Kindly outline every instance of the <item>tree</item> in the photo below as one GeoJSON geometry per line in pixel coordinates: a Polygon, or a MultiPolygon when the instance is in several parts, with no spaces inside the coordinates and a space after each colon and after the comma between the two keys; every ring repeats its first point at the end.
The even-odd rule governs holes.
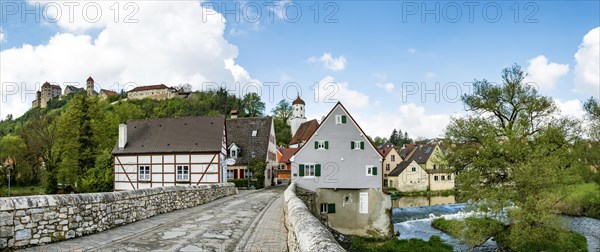
{"type": "Polygon", "coordinates": [[[57,168],[60,161],[59,147],[57,145],[59,140],[57,132],[58,127],[55,119],[47,115],[36,113],[26,125],[21,130],[20,135],[23,139],[27,147],[26,154],[30,157],[32,169],[39,169],[43,168],[45,172],[46,181],[45,185],[47,193],[55,193],[57,184],[57,168]]]}
{"type": "Polygon", "coordinates": [[[247,93],[243,98],[241,102],[242,106],[245,116],[249,117],[253,117],[262,116],[264,112],[265,108],[265,103],[261,101],[260,97],[255,93],[247,93]]]}
{"type": "Polygon", "coordinates": [[[290,141],[292,137],[291,132],[291,128],[288,122],[292,115],[292,108],[289,102],[283,99],[277,105],[271,112],[272,112],[274,119],[274,124],[276,137],[277,141],[277,145],[287,146],[290,141]]]}
{"type": "Polygon", "coordinates": [[[400,141],[400,137],[398,131],[395,129],[394,129],[389,139],[389,142],[395,145],[397,145],[400,141]]]}
{"type": "Polygon", "coordinates": [[[291,118],[293,111],[292,107],[289,102],[284,99],[280,100],[282,101],[279,101],[276,107],[272,109],[272,113],[275,118],[280,119],[286,122],[291,118]]]}
{"type": "Polygon", "coordinates": [[[551,98],[542,96],[531,86],[522,82],[526,75],[518,65],[503,69],[501,84],[496,85],[484,80],[474,82],[474,92],[461,97],[467,111],[471,112],[469,116],[461,118],[453,118],[445,131],[451,147],[447,161],[459,174],[461,195],[467,199],[477,201],[480,208],[490,210],[494,213],[501,213],[505,206],[514,204],[516,207],[508,209],[508,217],[511,225],[508,237],[513,249],[518,250],[528,244],[550,240],[560,243],[568,242],[560,235],[564,231],[552,209],[558,200],[569,194],[563,189],[568,185],[580,182],[581,178],[577,176],[575,167],[580,165],[576,158],[572,157],[571,144],[579,139],[578,123],[565,118],[553,119],[551,115],[555,112],[556,108],[551,98]]]}
{"type": "Polygon", "coordinates": [[[386,137],[382,138],[378,136],[377,136],[373,139],[372,140],[369,136],[369,138],[373,143],[374,145],[378,147],[384,144],[388,141],[386,137]]]}

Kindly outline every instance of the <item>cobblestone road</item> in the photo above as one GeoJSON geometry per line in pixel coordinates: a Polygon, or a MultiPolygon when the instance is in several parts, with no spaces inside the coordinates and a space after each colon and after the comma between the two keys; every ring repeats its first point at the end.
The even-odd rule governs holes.
{"type": "Polygon", "coordinates": [[[280,186],[263,190],[253,191],[241,191],[236,195],[227,197],[199,206],[168,213],[96,234],[38,247],[31,247],[26,251],[158,251],[286,251],[287,235],[283,222],[283,191],[285,187],[280,186]]]}

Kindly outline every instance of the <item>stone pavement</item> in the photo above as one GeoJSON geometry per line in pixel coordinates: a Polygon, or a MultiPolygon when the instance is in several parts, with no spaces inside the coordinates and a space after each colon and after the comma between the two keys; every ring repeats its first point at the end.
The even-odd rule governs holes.
{"type": "Polygon", "coordinates": [[[270,252],[287,251],[287,237],[288,233],[284,223],[284,211],[283,213],[284,199],[283,194],[280,194],[267,208],[263,215],[258,218],[260,218],[253,230],[249,230],[250,236],[247,241],[240,242],[238,245],[238,249],[243,246],[243,251],[256,252],[270,252]]]}
{"type": "Polygon", "coordinates": [[[237,251],[241,250],[262,251],[286,251],[287,235],[283,222],[283,192],[286,187],[274,187],[268,189],[253,191],[241,191],[236,195],[227,197],[202,205],[159,215],[134,223],[95,234],[51,244],[29,248],[24,251],[237,251]]]}

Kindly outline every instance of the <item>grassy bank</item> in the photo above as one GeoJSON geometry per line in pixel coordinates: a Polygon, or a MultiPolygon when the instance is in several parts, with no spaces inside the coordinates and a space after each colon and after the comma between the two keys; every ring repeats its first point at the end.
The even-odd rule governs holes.
{"type": "Polygon", "coordinates": [[[561,213],[574,216],[585,216],[593,218],[600,219],[600,192],[600,185],[593,183],[584,183],[578,185],[565,187],[563,191],[570,192],[565,198],[559,200],[559,202],[555,205],[555,209],[561,213]]]}
{"type": "Polygon", "coordinates": [[[498,245],[511,251],[587,251],[587,243],[585,237],[570,231],[557,230],[553,232],[558,238],[559,236],[568,237],[562,243],[551,237],[547,237],[547,239],[518,245],[514,244],[507,238],[510,231],[510,226],[505,225],[499,221],[489,218],[480,218],[470,217],[463,220],[447,220],[443,218],[436,219],[432,221],[432,227],[440,230],[468,244],[473,248],[481,244],[493,236],[498,245]]]}
{"type": "MultiPolygon", "coordinates": [[[[11,196],[21,196],[38,195],[45,194],[45,191],[43,186],[27,186],[23,187],[19,186],[13,187],[15,186],[11,186],[10,193],[11,196]]],[[[7,186],[3,186],[5,187],[0,188],[0,197],[7,197],[8,195],[8,190],[7,186]]]]}
{"type": "Polygon", "coordinates": [[[438,251],[445,252],[443,251],[453,252],[453,246],[446,244],[437,236],[432,236],[428,242],[419,239],[399,240],[395,237],[387,239],[383,238],[369,238],[354,236],[352,236],[352,251],[363,252],[389,252],[412,251],[436,252],[438,251]]]}

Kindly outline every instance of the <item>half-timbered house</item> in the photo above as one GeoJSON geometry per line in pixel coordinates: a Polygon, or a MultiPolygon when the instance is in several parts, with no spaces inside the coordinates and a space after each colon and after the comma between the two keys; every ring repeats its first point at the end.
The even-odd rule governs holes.
{"type": "Polygon", "coordinates": [[[119,125],[119,140],[112,153],[114,157],[114,191],[130,190],[166,186],[226,183],[226,166],[224,161],[226,157],[226,129],[224,117],[185,117],[183,118],[169,118],[146,120],[135,120],[119,125]]]}

